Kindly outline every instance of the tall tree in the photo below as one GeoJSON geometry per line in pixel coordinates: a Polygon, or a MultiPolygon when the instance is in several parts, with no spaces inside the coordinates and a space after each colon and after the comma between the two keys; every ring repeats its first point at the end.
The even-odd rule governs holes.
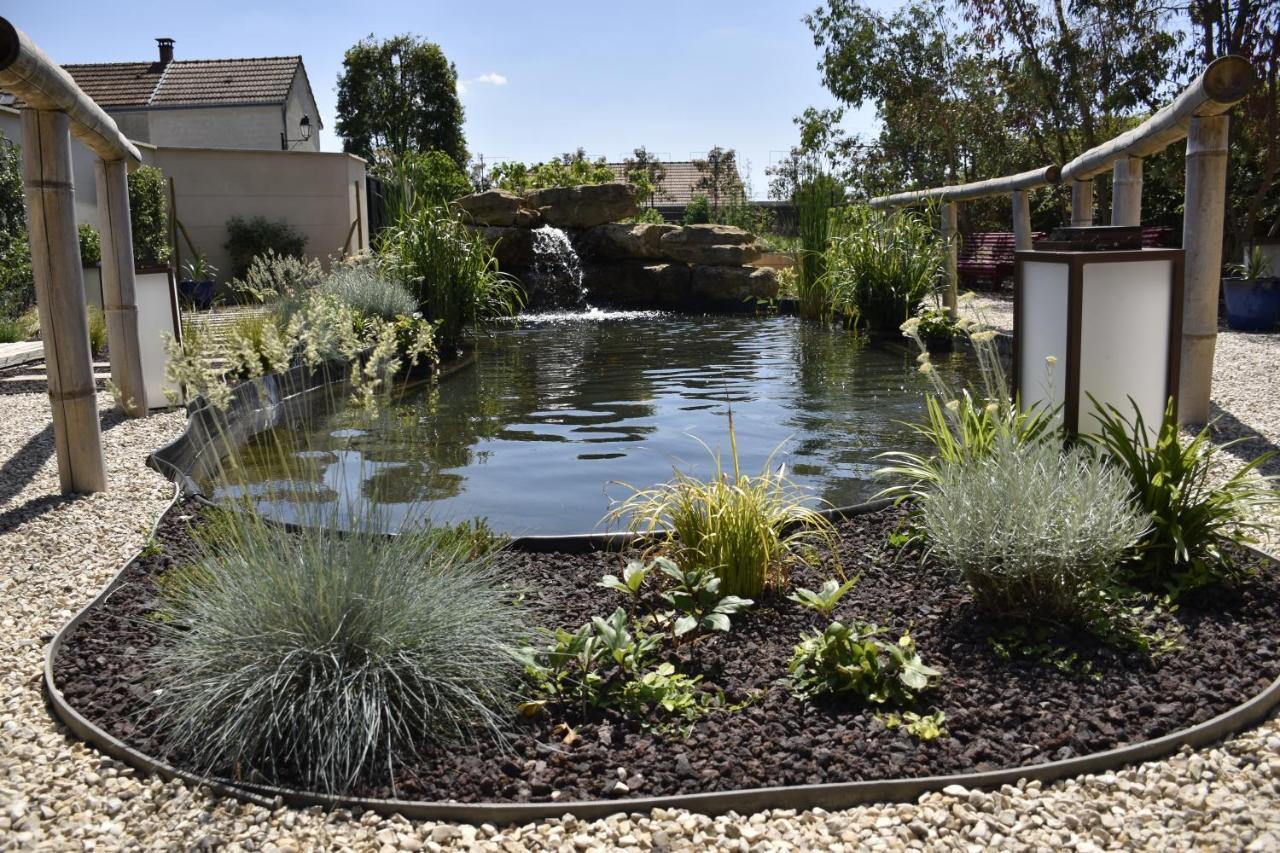
{"type": "Polygon", "coordinates": [[[442,150],[462,168],[468,160],[462,127],[464,114],[457,90],[457,72],[437,44],[406,34],[379,41],[372,34],[347,50],[338,83],[337,130],[344,140],[344,151],[370,159],[382,148],[398,156],[410,151],[442,150]]]}
{"type": "Polygon", "coordinates": [[[737,167],[735,150],[714,146],[703,159],[694,159],[693,164],[700,175],[694,184],[692,189],[706,193],[713,211],[718,211],[723,200],[736,200],[743,195],[742,183],[737,167]]]}
{"type": "Polygon", "coordinates": [[[662,189],[666,176],[666,168],[659,158],[642,146],[635,149],[630,157],[624,158],[624,173],[627,181],[637,186],[641,202],[651,206],[662,198],[662,189]]]}

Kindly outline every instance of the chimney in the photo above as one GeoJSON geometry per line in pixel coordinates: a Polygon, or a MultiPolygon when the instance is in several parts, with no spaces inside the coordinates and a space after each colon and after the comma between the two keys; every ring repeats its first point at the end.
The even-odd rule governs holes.
{"type": "Polygon", "coordinates": [[[156,39],[159,49],[159,65],[164,66],[173,60],[174,56],[174,39],[167,37],[161,37],[156,39]]]}

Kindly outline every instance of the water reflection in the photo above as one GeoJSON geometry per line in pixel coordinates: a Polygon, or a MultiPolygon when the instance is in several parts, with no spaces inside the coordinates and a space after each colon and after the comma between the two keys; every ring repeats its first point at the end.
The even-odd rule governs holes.
{"type": "Polygon", "coordinates": [[[732,405],[744,469],[754,473],[781,444],[776,459],[820,499],[841,505],[864,500],[881,487],[869,480],[876,454],[917,444],[904,423],[922,417],[924,385],[910,353],[862,346],[849,334],[786,318],[660,316],[638,312],[594,315],[557,315],[490,332],[478,343],[477,363],[438,384],[416,388],[373,418],[350,410],[325,413],[304,424],[262,435],[247,448],[244,486],[257,496],[263,511],[286,520],[295,519],[299,506],[277,487],[291,480],[307,488],[306,502],[375,501],[395,524],[411,523],[425,511],[437,519],[458,520],[485,515],[496,529],[512,533],[572,533],[593,530],[613,497],[626,494],[617,481],[643,487],[669,479],[673,465],[705,477],[712,463],[695,437],[727,453],[727,410],[732,405]]]}

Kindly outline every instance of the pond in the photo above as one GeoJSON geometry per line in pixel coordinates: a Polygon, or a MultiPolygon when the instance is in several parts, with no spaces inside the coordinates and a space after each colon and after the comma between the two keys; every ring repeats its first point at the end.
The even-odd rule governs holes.
{"type": "MultiPolygon", "coordinates": [[[[290,522],[319,507],[345,515],[361,502],[375,504],[380,522],[394,528],[430,519],[455,522],[484,516],[494,530],[514,535],[558,535],[596,531],[613,498],[671,479],[673,467],[702,478],[714,472],[714,460],[702,441],[730,468],[727,416],[731,408],[743,472],[759,473],[770,458],[819,501],[843,506],[867,500],[885,485],[872,479],[877,455],[887,450],[924,448],[905,423],[922,420],[927,379],[918,373],[912,351],[862,344],[853,334],[788,317],[706,316],[591,311],[583,313],[524,316],[518,325],[484,332],[477,343],[475,363],[438,382],[410,389],[373,419],[343,406],[259,435],[242,450],[243,468],[233,480],[212,488],[215,496],[250,492],[263,514],[290,522]]],[[[941,358],[943,376],[956,377],[961,359],[941,358]]]]}

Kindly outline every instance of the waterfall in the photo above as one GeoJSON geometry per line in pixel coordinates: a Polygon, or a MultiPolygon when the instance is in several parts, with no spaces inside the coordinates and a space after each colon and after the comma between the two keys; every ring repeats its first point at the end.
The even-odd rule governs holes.
{"type": "Polygon", "coordinates": [[[585,305],[586,294],[583,288],[583,274],[579,257],[565,232],[548,224],[532,230],[533,244],[533,257],[531,266],[524,277],[529,299],[529,308],[576,308],[585,305]]]}

